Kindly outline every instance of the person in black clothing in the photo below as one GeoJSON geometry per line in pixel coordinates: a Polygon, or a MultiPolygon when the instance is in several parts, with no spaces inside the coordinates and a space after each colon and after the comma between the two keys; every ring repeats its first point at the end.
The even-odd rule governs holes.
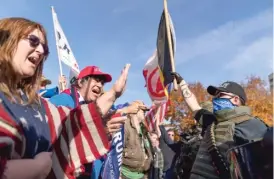
{"type": "Polygon", "coordinates": [[[164,160],[164,167],[163,171],[164,175],[164,178],[171,179],[175,178],[174,171],[173,171],[175,163],[176,156],[179,156],[180,152],[180,143],[175,143],[170,139],[164,126],[160,125],[156,125],[158,126],[157,132],[159,136],[160,148],[163,154],[164,160]]]}
{"type": "Polygon", "coordinates": [[[175,157],[176,161],[175,162],[173,171],[176,176],[177,179],[189,179],[191,172],[191,170],[197,154],[202,138],[201,134],[201,130],[199,126],[198,125],[194,125],[191,127],[183,129],[181,136],[181,140],[178,142],[182,145],[180,145],[180,155],[175,157]]]}
{"type": "Polygon", "coordinates": [[[175,72],[172,74],[180,86],[180,89],[184,97],[185,101],[194,113],[194,117],[202,126],[205,132],[205,136],[202,142],[194,163],[191,173],[191,179],[199,178],[200,179],[210,178],[214,179],[223,178],[230,178],[229,168],[229,164],[227,163],[225,154],[227,150],[234,146],[237,146],[251,142],[257,139],[262,138],[267,130],[267,125],[258,118],[252,116],[250,108],[245,105],[247,98],[243,88],[238,84],[234,82],[228,81],[224,83],[219,87],[211,86],[207,88],[208,93],[213,96],[212,104],[213,106],[213,112],[201,108],[194,94],[189,90],[188,85],[179,74],[175,72]]]}

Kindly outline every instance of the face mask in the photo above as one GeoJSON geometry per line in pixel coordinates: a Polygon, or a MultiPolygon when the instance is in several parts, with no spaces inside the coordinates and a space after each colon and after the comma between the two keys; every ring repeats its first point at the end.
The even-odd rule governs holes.
{"type": "Polygon", "coordinates": [[[234,103],[233,105],[232,102],[229,100],[231,99],[223,98],[215,98],[212,100],[213,106],[213,112],[215,113],[220,110],[229,109],[234,109],[235,107],[234,103]]]}

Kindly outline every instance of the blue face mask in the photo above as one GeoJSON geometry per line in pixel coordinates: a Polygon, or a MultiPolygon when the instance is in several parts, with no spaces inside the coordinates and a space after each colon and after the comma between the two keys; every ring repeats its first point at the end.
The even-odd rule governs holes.
{"type": "Polygon", "coordinates": [[[232,102],[229,100],[231,99],[223,98],[215,98],[212,100],[213,106],[213,113],[215,113],[220,110],[229,109],[234,109],[235,107],[234,103],[233,105],[232,102]]]}

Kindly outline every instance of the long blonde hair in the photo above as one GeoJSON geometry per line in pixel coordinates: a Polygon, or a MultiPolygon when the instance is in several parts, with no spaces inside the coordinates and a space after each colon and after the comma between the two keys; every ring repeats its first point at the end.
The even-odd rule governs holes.
{"type": "Polygon", "coordinates": [[[35,72],[33,76],[24,79],[20,79],[18,83],[14,83],[19,79],[12,66],[11,63],[14,53],[16,52],[19,41],[27,36],[31,32],[36,29],[40,30],[44,37],[45,41],[45,45],[49,45],[48,44],[46,36],[46,32],[42,25],[40,24],[24,18],[6,18],[0,20],[0,91],[4,93],[9,99],[13,99],[13,97],[22,101],[18,89],[20,89],[27,95],[28,99],[28,104],[37,103],[39,99],[37,92],[38,88],[39,89],[41,74],[42,76],[43,64],[47,56],[42,59],[35,72]]]}

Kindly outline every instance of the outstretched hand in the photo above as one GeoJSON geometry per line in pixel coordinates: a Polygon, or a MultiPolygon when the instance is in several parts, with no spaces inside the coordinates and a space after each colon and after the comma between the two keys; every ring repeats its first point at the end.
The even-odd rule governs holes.
{"type": "Polygon", "coordinates": [[[118,117],[113,117],[108,120],[106,124],[107,130],[107,132],[112,134],[115,133],[120,130],[123,125],[126,122],[124,121],[128,118],[125,116],[116,116],[118,117]]]}
{"type": "Polygon", "coordinates": [[[106,92],[102,95],[96,100],[97,105],[101,111],[102,116],[108,115],[107,114],[108,112],[111,107],[116,100],[122,95],[125,90],[127,79],[128,73],[130,66],[130,64],[127,64],[124,68],[120,76],[113,86],[110,90],[106,92]]]}
{"type": "Polygon", "coordinates": [[[123,93],[125,91],[126,85],[128,75],[129,67],[130,69],[130,64],[126,64],[126,65],[122,71],[121,75],[120,76],[113,86],[112,89],[115,92],[116,98],[119,98],[123,93]]]}

